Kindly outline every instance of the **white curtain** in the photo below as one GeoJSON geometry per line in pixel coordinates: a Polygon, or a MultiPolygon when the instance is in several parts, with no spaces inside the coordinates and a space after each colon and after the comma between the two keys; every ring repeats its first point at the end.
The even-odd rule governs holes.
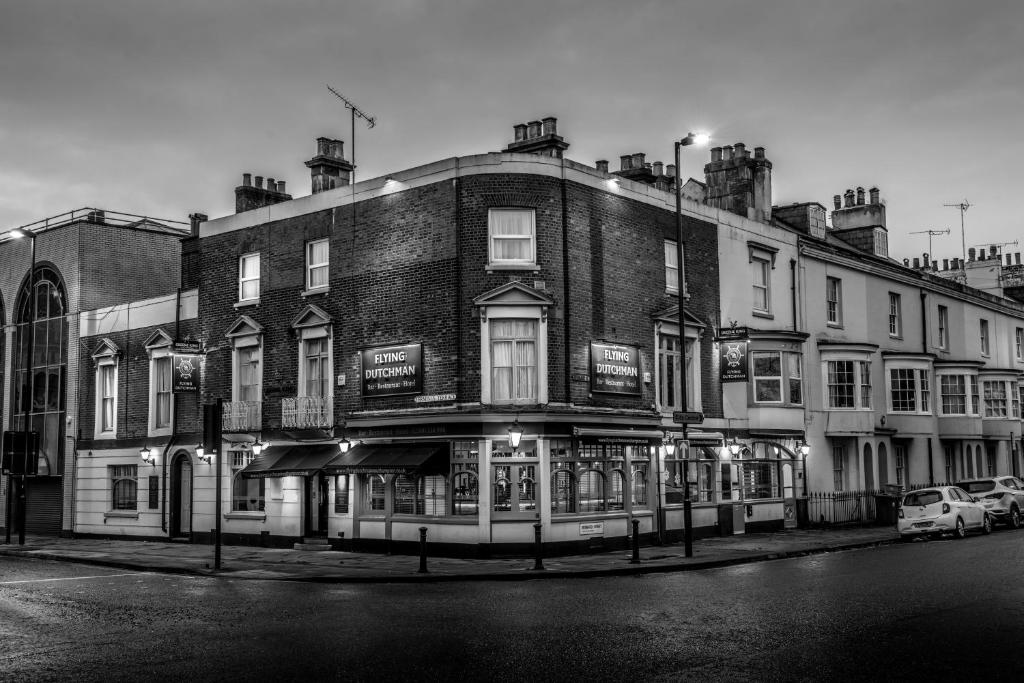
{"type": "Polygon", "coordinates": [[[491,215],[492,259],[498,261],[533,261],[532,245],[533,241],[532,216],[532,211],[493,211],[491,215]]]}

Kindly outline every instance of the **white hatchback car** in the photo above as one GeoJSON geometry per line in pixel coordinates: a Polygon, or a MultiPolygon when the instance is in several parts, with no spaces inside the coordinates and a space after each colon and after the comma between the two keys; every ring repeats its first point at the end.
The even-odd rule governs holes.
{"type": "Polygon", "coordinates": [[[972,496],[957,486],[937,486],[907,492],[903,497],[898,513],[897,529],[904,540],[918,536],[937,537],[945,533],[952,533],[955,538],[964,538],[968,529],[980,530],[984,534],[989,534],[992,529],[992,520],[985,508],[972,496]]]}

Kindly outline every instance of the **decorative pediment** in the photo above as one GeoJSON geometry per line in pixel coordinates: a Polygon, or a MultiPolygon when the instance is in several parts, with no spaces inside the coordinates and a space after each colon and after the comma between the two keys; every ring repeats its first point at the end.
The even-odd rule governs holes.
{"type": "Polygon", "coordinates": [[[474,299],[474,305],[481,306],[503,305],[508,306],[541,306],[545,307],[553,305],[555,301],[544,292],[526,285],[519,281],[511,281],[480,295],[474,299]]]}
{"type": "MultiPolygon", "coordinates": [[[[673,305],[662,310],[655,312],[651,317],[656,321],[674,324],[678,324],[679,316],[679,309],[678,305],[673,305]]],[[[702,329],[706,327],[706,324],[687,310],[684,310],[685,315],[686,325],[689,328],[695,328],[702,329]]]]}
{"type": "Polygon", "coordinates": [[[246,336],[260,335],[263,331],[263,327],[258,323],[248,316],[242,315],[231,325],[224,336],[230,339],[246,336]]]}
{"type": "Polygon", "coordinates": [[[309,304],[302,311],[291,323],[291,327],[296,329],[330,326],[331,318],[327,313],[315,305],[309,304]]]}
{"type": "Polygon", "coordinates": [[[148,350],[155,348],[167,347],[173,345],[173,338],[161,329],[159,329],[149,336],[144,344],[145,348],[148,350]]]}
{"type": "Polygon", "coordinates": [[[121,356],[121,351],[117,345],[111,340],[108,338],[103,338],[91,355],[92,358],[97,361],[101,359],[116,357],[121,356]]]}

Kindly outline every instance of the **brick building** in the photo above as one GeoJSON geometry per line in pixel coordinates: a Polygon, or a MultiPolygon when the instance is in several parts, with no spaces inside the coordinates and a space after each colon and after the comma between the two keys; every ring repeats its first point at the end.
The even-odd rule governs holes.
{"type": "MultiPolygon", "coordinates": [[[[5,333],[0,340],[0,405],[5,433],[39,432],[39,454],[33,468],[37,474],[25,478],[25,529],[30,533],[54,534],[73,531],[75,464],[80,453],[79,442],[91,434],[92,425],[84,426],[81,419],[83,379],[93,373],[92,362],[80,345],[82,311],[112,309],[133,298],[147,298],[174,292],[179,284],[180,241],[189,231],[173,221],[157,221],[145,217],[93,209],[81,209],[39,221],[0,236],[0,311],[5,333]],[[33,287],[36,297],[28,296],[33,287]]],[[[5,477],[0,493],[0,526],[10,535],[18,510],[16,491],[21,478],[5,477]]]]}

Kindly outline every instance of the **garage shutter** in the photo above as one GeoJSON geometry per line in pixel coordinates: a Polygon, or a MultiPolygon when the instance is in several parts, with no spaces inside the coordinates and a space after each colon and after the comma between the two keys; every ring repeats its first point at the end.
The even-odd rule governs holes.
{"type": "Polygon", "coordinates": [[[62,505],[61,501],[62,489],[62,477],[41,477],[37,478],[29,477],[26,481],[26,502],[27,506],[26,523],[26,534],[59,535],[61,530],[62,505]]]}

